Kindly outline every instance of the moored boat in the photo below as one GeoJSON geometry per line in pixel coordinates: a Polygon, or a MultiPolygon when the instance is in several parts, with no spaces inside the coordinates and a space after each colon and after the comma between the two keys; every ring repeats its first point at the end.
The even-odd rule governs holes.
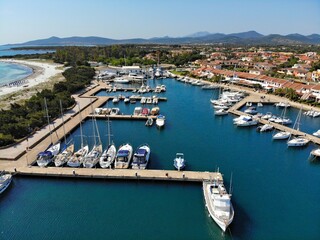
{"type": "Polygon", "coordinates": [[[67,164],[67,162],[74,152],[74,145],[73,143],[71,144],[65,148],[62,152],[55,157],[54,162],[55,166],[58,167],[63,166],[66,162],[67,164]]]}
{"type": "Polygon", "coordinates": [[[165,124],[165,116],[163,115],[158,115],[156,121],[156,126],[160,128],[162,128],[165,124]]]}
{"type": "Polygon", "coordinates": [[[225,232],[228,227],[232,223],[234,216],[234,211],[233,206],[231,202],[231,194],[228,194],[222,181],[216,180],[212,181],[203,181],[203,190],[206,206],[211,217],[224,232],[225,232]]]}
{"type": "Polygon", "coordinates": [[[186,164],[185,163],[184,154],[182,153],[176,153],[176,156],[174,160],[174,167],[179,171],[183,169],[184,169],[186,164]]]}
{"type": "Polygon", "coordinates": [[[131,164],[133,169],[146,169],[147,166],[149,161],[151,151],[149,145],[147,144],[143,144],[138,147],[133,156],[133,159],[132,164],[131,164]]]}
{"type": "Polygon", "coordinates": [[[6,190],[10,184],[12,180],[12,175],[10,174],[4,174],[0,175],[0,194],[6,190]]]}
{"type": "Polygon", "coordinates": [[[115,168],[118,169],[124,169],[128,168],[131,161],[132,156],[133,154],[133,150],[132,146],[128,143],[121,145],[118,150],[115,161],[115,168]]]}
{"type": "Polygon", "coordinates": [[[39,167],[45,167],[50,164],[53,160],[55,156],[57,156],[60,150],[60,142],[55,143],[57,144],[52,145],[46,150],[43,152],[41,152],[38,154],[37,163],[39,167]]]}
{"type": "Polygon", "coordinates": [[[114,144],[112,144],[108,146],[103,153],[100,158],[99,163],[102,168],[109,168],[114,161],[116,156],[116,148],[114,144]]]}

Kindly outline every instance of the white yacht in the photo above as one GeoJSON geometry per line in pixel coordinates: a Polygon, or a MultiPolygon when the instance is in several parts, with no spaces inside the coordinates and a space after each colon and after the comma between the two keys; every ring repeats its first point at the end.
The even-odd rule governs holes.
{"type": "Polygon", "coordinates": [[[227,114],[229,113],[224,109],[217,109],[219,110],[215,110],[214,114],[218,116],[228,115],[227,114]]]}
{"type": "Polygon", "coordinates": [[[110,144],[105,150],[101,156],[99,161],[100,165],[102,168],[106,168],[110,167],[113,162],[114,162],[116,155],[116,148],[114,144],[110,144]]]}
{"type": "Polygon", "coordinates": [[[12,175],[10,174],[2,174],[0,177],[0,194],[5,191],[10,184],[12,180],[12,175]]]}
{"type": "Polygon", "coordinates": [[[120,108],[111,108],[110,116],[111,115],[115,116],[113,115],[119,115],[120,111],[120,108]]]}
{"type": "Polygon", "coordinates": [[[39,167],[45,167],[52,162],[55,156],[57,156],[60,150],[60,142],[59,142],[55,144],[50,146],[47,150],[38,154],[37,163],[39,167]]]}
{"type": "Polygon", "coordinates": [[[264,132],[271,131],[273,128],[273,126],[269,124],[264,124],[266,125],[261,126],[259,129],[260,132],[264,132]]]}
{"type": "Polygon", "coordinates": [[[238,127],[242,127],[253,126],[258,124],[258,121],[255,119],[249,116],[248,116],[244,118],[243,119],[236,122],[236,124],[238,127]]]}
{"type": "Polygon", "coordinates": [[[119,83],[124,84],[131,82],[127,79],[121,78],[114,78],[113,82],[115,83],[119,83]]]}
{"type": "Polygon", "coordinates": [[[174,160],[174,167],[179,171],[185,168],[185,163],[184,154],[182,153],[176,153],[176,158],[174,160]]]}
{"type": "Polygon", "coordinates": [[[156,126],[160,128],[164,126],[165,124],[165,116],[163,115],[158,115],[156,119],[156,126]]]}
{"type": "Polygon", "coordinates": [[[118,103],[120,101],[119,97],[115,96],[112,100],[113,103],[118,103]]]}
{"type": "Polygon", "coordinates": [[[252,106],[248,108],[243,112],[250,114],[257,114],[257,112],[256,107],[252,107],[252,106]]]}
{"type": "Polygon", "coordinates": [[[220,228],[225,232],[228,226],[232,223],[234,216],[234,210],[231,201],[231,194],[228,194],[222,181],[214,180],[213,182],[209,181],[203,181],[203,189],[206,206],[208,210],[210,215],[220,228]]]}
{"type": "Polygon", "coordinates": [[[288,139],[291,135],[291,133],[286,131],[281,131],[276,133],[275,133],[272,138],[275,140],[281,140],[288,139]]]}
{"type": "Polygon", "coordinates": [[[121,145],[119,149],[118,150],[115,161],[115,168],[118,169],[123,169],[128,168],[133,154],[133,150],[132,146],[129,143],[121,145]]]}
{"type": "Polygon", "coordinates": [[[132,165],[131,163],[133,169],[146,169],[147,165],[149,161],[151,151],[149,146],[148,144],[144,144],[140,146],[139,146],[135,152],[133,156],[133,158],[132,165]]]}

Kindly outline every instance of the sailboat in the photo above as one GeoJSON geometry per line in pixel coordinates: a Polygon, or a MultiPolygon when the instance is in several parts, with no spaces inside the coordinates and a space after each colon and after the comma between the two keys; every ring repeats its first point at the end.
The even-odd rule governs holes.
{"type": "Polygon", "coordinates": [[[116,148],[114,143],[113,142],[111,143],[110,135],[111,137],[110,130],[110,122],[109,117],[107,122],[108,124],[108,146],[104,151],[101,156],[99,161],[100,165],[102,168],[106,168],[110,167],[113,162],[114,162],[116,154],[116,148]]]}
{"type": "Polygon", "coordinates": [[[63,166],[69,159],[72,155],[74,151],[74,143],[68,142],[70,143],[67,143],[66,136],[65,128],[64,123],[62,107],[61,99],[60,101],[60,105],[61,117],[63,126],[64,136],[64,148],[63,148],[61,153],[60,153],[54,158],[54,162],[56,167],[63,166]]]}
{"type": "Polygon", "coordinates": [[[83,138],[82,123],[81,110],[79,105],[78,103],[79,113],[79,118],[80,132],[81,144],[81,148],[71,156],[72,157],[68,160],[67,165],[71,167],[80,167],[81,163],[82,164],[84,157],[88,154],[89,148],[87,144],[85,145],[84,146],[83,138]]]}
{"type": "Polygon", "coordinates": [[[48,122],[49,131],[51,142],[51,143],[47,149],[43,152],[40,152],[38,155],[37,159],[37,163],[39,167],[45,167],[52,162],[55,156],[58,155],[58,154],[60,150],[60,141],[56,142],[58,143],[53,144],[52,133],[50,126],[51,125],[50,123],[47,105],[46,99],[44,97],[44,102],[47,120],[48,122]]]}
{"type": "MultiPolygon", "coordinates": [[[[288,140],[287,143],[288,147],[301,147],[306,145],[309,141],[309,140],[300,136],[293,138],[288,140]]],[[[302,112],[302,108],[300,108],[297,118],[293,127],[295,129],[299,131],[300,121],[302,112]]]]}
{"type": "MultiPolygon", "coordinates": [[[[100,157],[102,153],[102,145],[98,128],[97,124],[96,119],[97,118],[93,117],[92,122],[93,127],[93,131],[94,137],[93,135],[94,141],[94,145],[91,151],[85,157],[83,162],[83,166],[86,168],[91,168],[95,166],[99,161],[100,157]],[[97,132],[98,142],[96,142],[96,137],[95,132],[97,132]]],[[[92,102],[91,104],[91,109],[92,107],[92,102]]],[[[93,108],[92,111],[93,113],[93,108]]]]}
{"type": "MultiPolygon", "coordinates": [[[[291,134],[290,132],[286,131],[279,131],[278,133],[274,132],[273,136],[271,137],[275,140],[282,140],[290,138],[291,134]]],[[[286,111],[287,107],[285,107],[282,113],[280,118],[282,119],[281,124],[284,125],[285,125],[286,122],[288,122],[288,120],[284,120],[289,118],[286,118],[286,111]]],[[[289,120],[291,121],[290,118],[289,120]]]]}

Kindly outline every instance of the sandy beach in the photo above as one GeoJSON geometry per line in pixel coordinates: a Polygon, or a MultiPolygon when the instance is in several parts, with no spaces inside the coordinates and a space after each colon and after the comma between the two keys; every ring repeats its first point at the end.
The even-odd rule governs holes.
{"type": "Polygon", "coordinates": [[[19,84],[11,86],[4,86],[0,88],[0,96],[2,96],[22,90],[30,88],[47,81],[51,78],[63,72],[63,68],[60,68],[64,65],[58,64],[38,61],[28,60],[6,59],[1,59],[0,61],[2,62],[19,64],[24,65],[33,69],[33,74],[32,74],[24,79],[20,80],[21,84],[19,84]]]}

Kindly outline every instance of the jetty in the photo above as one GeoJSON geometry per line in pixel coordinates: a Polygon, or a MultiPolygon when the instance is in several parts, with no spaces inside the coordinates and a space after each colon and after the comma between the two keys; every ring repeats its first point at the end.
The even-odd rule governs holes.
{"type": "MultiPolygon", "coordinates": [[[[316,144],[320,145],[320,138],[314,136],[310,134],[294,129],[287,126],[266,120],[265,119],[257,118],[260,124],[267,124],[271,125],[276,129],[282,131],[290,132],[292,135],[301,136],[302,136],[307,139],[316,144]]],[[[272,101],[269,99],[264,99],[258,98],[255,96],[250,95],[239,102],[230,108],[228,111],[230,113],[238,116],[243,115],[253,116],[251,115],[238,110],[241,108],[248,102],[250,102],[256,104],[260,102],[260,103],[265,104],[274,104],[278,102],[276,101],[272,101]]],[[[298,108],[299,106],[296,104],[294,107],[298,108]]],[[[308,109],[307,107],[306,110],[308,109]]]]}
{"type": "Polygon", "coordinates": [[[75,178],[116,179],[137,180],[147,180],[170,181],[175,181],[198,182],[209,181],[215,179],[223,181],[223,175],[219,172],[210,172],[188,171],[166,170],[155,170],[147,169],[143,170],[125,169],[120,169],[80,168],[58,167],[52,167],[42,168],[34,166],[24,167],[12,169],[4,169],[8,172],[19,175],[34,176],[56,177],[75,178]]]}

